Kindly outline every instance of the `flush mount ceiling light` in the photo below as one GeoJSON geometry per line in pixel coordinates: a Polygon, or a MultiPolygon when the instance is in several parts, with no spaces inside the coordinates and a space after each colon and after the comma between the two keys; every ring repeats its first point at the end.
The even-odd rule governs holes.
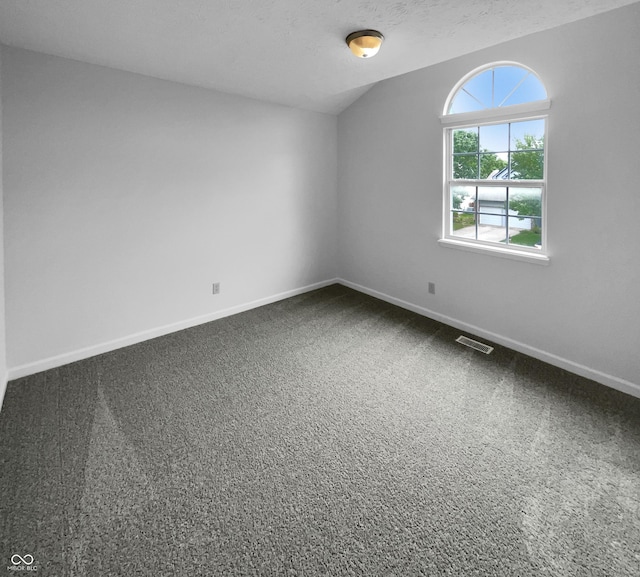
{"type": "Polygon", "coordinates": [[[373,30],[362,30],[351,33],[347,36],[346,41],[347,44],[355,56],[362,58],[368,58],[374,56],[379,50],[384,38],[380,32],[373,30]]]}

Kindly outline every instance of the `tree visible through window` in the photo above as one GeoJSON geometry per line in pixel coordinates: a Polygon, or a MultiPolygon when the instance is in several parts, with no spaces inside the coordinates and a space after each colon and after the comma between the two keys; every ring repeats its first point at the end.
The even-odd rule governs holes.
{"type": "Polygon", "coordinates": [[[539,112],[549,107],[544,86],[533,72],[519,65],[503,64],[486,67],[464,79],[454,90],[448,100],[444,117],[447,166],[445,194],[445,217],[443,238],[470,245],[541,254],[545,252],[545,221],[546,171],[545,167],[546,117],[539,112]]]}

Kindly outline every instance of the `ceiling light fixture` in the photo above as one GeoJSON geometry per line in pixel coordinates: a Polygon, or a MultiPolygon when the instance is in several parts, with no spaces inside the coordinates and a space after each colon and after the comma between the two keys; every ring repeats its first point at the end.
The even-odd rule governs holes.
{"type": "Polygon", "coordinates": [[[368,58],[374,56],[379,50],[384,38],[380,32],[373,30],[363,30],[359,31],[353,32],[346,37],[346,42],[353,54],[360,58],[368,58]]]}

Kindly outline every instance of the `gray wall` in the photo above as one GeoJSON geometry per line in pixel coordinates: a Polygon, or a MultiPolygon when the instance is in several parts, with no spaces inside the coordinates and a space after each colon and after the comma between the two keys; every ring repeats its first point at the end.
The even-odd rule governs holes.
{"type": "Polygon", "coordinates": [[[380,83],[339,116],[339,275],[354,286],[477,333],[624,390],[640,393],[640,302],[638,158],[636,142],[640,133],[640,3],[593,18],[508,43],[380,83]],[[532,67],[546,84],[552,103],[548,127],[548,244],[552,263],[542,266],[447,248],[436,243],[441,233],[443,181],[443,130],[439,118],[450,90],[462,76],[482,64],[509,59],[532,67]],[[436,282],[437,295],[427,295],[427,282],[436,282]]]}
{"type": "Polygon", "coordinates": [[[292,109],[18,49],[4,48],[3,75],[6,280],[8,363],[13,376],[38,370],[208,319],[290,293],[335,277],[336,249],[336,179],[337,117],[292,109]],[[212,282],[221,282],[221,295],[212,296],[212,282]]]}

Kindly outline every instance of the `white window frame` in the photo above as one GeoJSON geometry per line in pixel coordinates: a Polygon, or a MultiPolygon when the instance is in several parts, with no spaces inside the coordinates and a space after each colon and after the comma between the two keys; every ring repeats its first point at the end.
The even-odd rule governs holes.
{"type": "Polygon", "coordinates": [[[438,242],[443,246],[545,265],[549,263],[549,256],[547,238],[547,199],[548,143],[547,134],[549,117],[548,113],[551,103],[549,99],[528,103],[455,114],[446,114],[451,102],[462,86],[473,77],[488,69],[503,65],[517,66],[535,73],[527,67],[515,62],[499,62],[480,67],[467,75],[454,87],[447,100],[441,122],[443,126],[444,171],[443,176],[443,209],[442,236],[438,242]],[[454,130],[544,118],[545,126],[543,159],[544,165],[543,180],[527,180],[453,179],[453,166],[452,134],[454,130]],[[453,235],[451,228],[451,199],[450,192],[452,186],[472,186],[510,188],[541,188],[542,205],[541,216],[541,249],[512,244],[505,244],[483,240],[469,239],[453,235]]]}

